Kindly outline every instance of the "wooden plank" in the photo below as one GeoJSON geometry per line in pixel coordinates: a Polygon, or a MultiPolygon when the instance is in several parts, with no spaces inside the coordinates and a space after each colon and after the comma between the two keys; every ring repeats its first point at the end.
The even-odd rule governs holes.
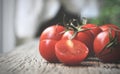
{"type": "Polygon", "coordinates": [[[1,54],[0,57],[0,74],[120,74],[120,63],[104,63],[100,62],[97,58],[90,58],[84,61],[78,66],[66,66],[61,63],[49,63],[47,62],[39,55],[38,50],[38,40],[37,40],[30,42],[19,47],[15,49],[16,50],[5,54],[1,54]]]}

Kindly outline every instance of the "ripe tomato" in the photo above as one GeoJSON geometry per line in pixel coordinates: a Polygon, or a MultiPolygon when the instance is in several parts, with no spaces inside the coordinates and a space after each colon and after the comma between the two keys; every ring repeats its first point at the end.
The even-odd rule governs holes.
{"type": "Polygon", "coordinates": [[[88,54],[89,51],[86,45],[83,43],[79,41],[72,39],[74,40],[69,40],[65,39],[67,40],[61,40],[56,43],[55,48],[56,55],[60,61],[61,62],[67,65],[75,65],[80,64],[80,62],[84,60],[88,54]]]}
{"type": "Polygon", "coordinates": [[[58,60],[55,54],[55,45],[57,42],[58,41],[54,40],[47,39],[45,40],[40,41],[39,51],[40,51],[41,56],[45,59],[50,62],[58,62],[58,60]]]}
{"type": "Polygon", "coordinates": [[[42,33],[40,37],[40,40],[48,39],[59,40],[60,40],[62,36],[62,32],[64,31],[64,27],[59,25],[55,25],[51,26],[45,29],[42,33]]]}
{"type": "Polygon", "coordinates": [[[99,27],[103,30],[101,31],[109,30],[109,28],[120,29],[118,26],[111,24],[106,24],[99,27]]]}
{"type": "Polygon", "coordinates": [[[85,24],[87,25],[83,25],[82,28],[87,28],[92,29],[90,31],[92,34],[94,38],[101,32],[102,32],[101,27],[100,29],[97,25],[93,24],[85,24]]]}
{"type": "Polygon", "coordinates": [[[55,54],[55,44],[58,43],[56,42],[60,40],[63,34],[62,32],[64,31],[64,27],[59,25],[53,25],[55,26],[51,26],[45,29],[42,33],[40,37],[39,50],[40,53],[43,58],[50,62],[58,62],[57,58],[55,54]]]}
{"type": "Polygon", "coordinates": [[[120,60],[120,31],[117,31],[113,29],[112,30],[108,30],[104,31],[97,35],[94,41],[94,51],[97,57],[103,61],[104,62],[115,62],[120,60]]]}
{"type": "Polygon", "coordinates": [[[83,27],[87,28],[98,27],[94,24],[87,24],[83,25],[83,27]]]}
{"type": "Polygon", "coordinates": [[[86,24],[81,27],[85,29],[86,28],[91,30],[89,30],[92,34],[92,38],[90,38],[91,41],[89,45],[90,49],[90,56],[94,56],[93,47],[93,43],[96,36],[101,32],[103,31],[96,25],[94,24],[86,24]]]}
{"type": "MultiPolygon", "coordinates": [[[[84,31],[82,32],[78,32],[74,38],[74,39],[82,42],[86,45],[87,45],[88,48],[91,54],[92,50],[92,46],[91,48],[92,44],[91,46],[92,42],[91,39],[92,41],[92,36],[90,35],[92,35],[90,31],[84,31]]],[[[70,39],[72,36],[74,32],[72,31],[68,31],[64,33],[62,37],[62,39],[70,39]]]]}

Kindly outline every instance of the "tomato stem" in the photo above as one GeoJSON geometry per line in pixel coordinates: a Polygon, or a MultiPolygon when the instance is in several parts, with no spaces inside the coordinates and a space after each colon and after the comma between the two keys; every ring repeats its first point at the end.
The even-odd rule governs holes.
{"type": "MultiPolygon", "coordinates": [[[[87,28],[88,29],[82,29],[81,26],[80,22],[80,17],[78,17],[79,19],[73,19],[75,18],[67,20],[66,19],[66,15],[64,13],[63,22],[63,23],[65,27],[66,31],[63,32],[65,32],[71,30],[75,31],[74,32],[72,36],[69,38],[72,39],[76,36],[78,32],[84,32],[82,31],[92,30],[87,28]],[[66,22],[67,21],[69,22],[66,22]]],[[[83,25],[85,25],[87,22],[87,18],[83,17],[82,24],[83,25]]]]}
{"type": "Polygon", "coordinates": [[[111,51],[109,52],[108,53],[108,54],[112,52],[112,49],[109,48],[113,47],[119,44],[120,44],[118,41],[118,33],[119,32],[115,31],[115,37],[112,36],[112,28],[111,28],[108,35],[109,35],[109,40],[111,41],[107,44],[106,45],[103,49],[99,54],[99,55],[103,55],[101,54],[107,49],[111,51]]]}

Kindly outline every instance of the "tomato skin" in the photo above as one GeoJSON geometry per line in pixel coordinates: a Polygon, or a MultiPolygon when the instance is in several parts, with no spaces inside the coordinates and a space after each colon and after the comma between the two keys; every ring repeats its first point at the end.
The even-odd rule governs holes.
{"type": "Polygon", "coordinates": [[[40,42],[39,49],[41,56],[45,59],[50,62],[58,62],[58,60],[55,54],[55,44],[58,42],[55,40],[47,39],[45,40],[41,40],[40,42]]]}
{"type": "Polygon", "coordinates": [[[60,40],[63,34],[62,32],[64,31],[64,27],[59,25],[55,25],[51,26],[45,29],[42,33],[40,37],[40,40],[48,39],[59,40],[60,40]]]}
{"type": "Polygon", "coordinates": [[[80,62],[84,60],[87,56],[89,51],[86,45],[83,43],[79,41],[75,40],[69,40],[65,39],[67,40],[60,40],[60,41],[56,43],[55,48],[56,56],[58,57],[59,61],[67,65],[75,65],[80,64],[80,62]]]}
{"type": "Polygon", "coordinates": [[[56,42],[60,40],[63,34],[62,32],[64,31],[64,27],[59,25],[55,25],[51,26],[45,29],[42,33],[40,37],[39,50],[40,53],[42,57],[46,60],[50,62],[58,62],[58,60],[55,54],[55,44],[58,43],[56,42]]]}
{"type": "Polygon", "coordinates": [[[83,27],[87,28],[98,27],[94,24],[86,24],[81,27],[83,27]]]}
{"type": "Polygon", "coordinates": [[[92,33],[94,37],[94,38],[101,32],[103,31],[98,27],[94,27],[90,29],[93,29],[89,31],[93,32],[92,33]]]}
{"type": "Polygon", "coordinates": [[[104,31],[111,29],[109,28],[120,29],[118,26],[111,24],[106,24],[99,27],[103,30],[101,31],[104,31]]]}
{"type": "MultiPolygon", "coordinates": [[[[80,41],[84,43],[89,46],[91,42],[91,34],[90,36],[91,33],[87,31],[83,31],[85,32],[78,32],[77,34],[73,39],[80,41]]],[[[61,39],[70,39],[74,32],[72,31],[68,31],[64,33],[61,39]]]]}
{"type": "MultiPolygon", "coordinates": [[[[84,31],[85,32],[81,32],[77,33],[77,35],[73,38],[76,40],[80,41],[84,43],[89,47],[89,46],[91,42],[91,40],[88,34],[89,33],[87,33],[84,31]]],[[[67,32],[63,34],[62,39],[70,39],[70,38],[73,34],[75,32],[71,31],[67,31],[67,32]]]]}
{"type": "MultiPolygon", "coordinates": [[[[97,35],[94,41],[94,51],[96,55],[101,61],[106,62],[113,62],[120,61],[120,45],[117,45],[113,47],[113,46],[109,48],[107,48],[100,56],[100,53],[106,45],[110,42],[109,35],[109,31],[107,30],[105,31],[104,31],[97,35]],[[112,51],[109,50],[112,49],[112,51]]],[[[115,37],[115,32],[117,31],[113,30],[112,31],[112,37],[115,37]]],[[[119,43],[120,41],[120,33],[119,31],[118,38],[119,43]]]]}
{"type": "MultiPolygon", "coordinates": [[[[61,39],[70,39],[74,32],[75,31],[69,30],[71,31],[66,31],[63,35],[61,39]]],[[[74,40],[76,38],[75,36],[74,40]]]]}
{"type": "MultiPolygon", "coordinates": [[[[73,39],[83,42],[88,48],[90,52],[89,55],[93,55],[93,51],[92,47],[93,39],[91,32],[88,30],[89,31],[78,32],[77,34],[73,39]]],[[[68,31],[64,33],[61,39],[70,39],[73,34],[73,31],[68,31]]]]}
{"type": "Polygon", "coordinates": [[[81,27],[84,29],[90,29],[89,32],[91,32],[92,36],[92,37],[93,38],[89,37],[90,39],[88,40],[91,40],[88,47],[90,48],[90,55],[88,56],[94,56],[93,45],[94,40],[97,35],[101,32],[102,32],[101,27],[100,29],[97,25],[93,24],[86,24],[81,27]]]}
{"type": "Polygon", "coordinates": [[[92,29],[90,31],[92,34],[94,38],[101,32],[102,32],[101,27],[100,29],[97,25],[93,24],[85,24],[87,25],[83,25],[82,28],[87,28],[92,29]]]}
{"type": "Polygon", "coordinates": [[[86,44],[89,50],[89,56],[94,56],[93,49],[93,43],[94,37],[93,37],[91,32],[88,30],[89,31],[79,32],[77,35],[76,40],[78,40],[86,44]]]}
{"type": "Polygon", "coordinates": [[[90,53],[88,54],[91,54],[92,50],[92,43],[93,39],[92,35],[90,31],[85,31],[83,32],[79,32],[76,37],[76,40],[78,40],[84,43],[88,46],[90,53]]]}

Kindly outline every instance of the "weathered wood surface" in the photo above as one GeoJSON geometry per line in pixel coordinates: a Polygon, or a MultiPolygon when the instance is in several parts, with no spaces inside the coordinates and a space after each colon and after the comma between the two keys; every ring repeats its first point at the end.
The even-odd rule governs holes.
{"type": "Polygon", "coordinates": [[[0,57],[0,74],[120,74],[120,63],[104,63],[100,62],[97,58],[90,58],[87,60],[81,63],[81,65],[77,66],[66,66],[60,63],[55,63],[57,64],[51,63],[49,63],[44,60],[43,59],[39,54],[38,51],[38,41],[36,40],[31,42],[30,42],[27,44],[25,44],[17,48],[13,51],[5,54],[1,54],[0,57]]]}

